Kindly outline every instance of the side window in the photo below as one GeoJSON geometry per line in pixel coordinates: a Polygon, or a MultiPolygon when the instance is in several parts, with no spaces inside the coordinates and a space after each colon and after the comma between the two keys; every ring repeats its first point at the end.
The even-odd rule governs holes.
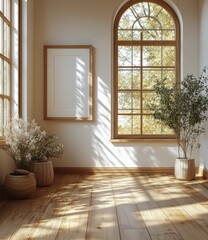
{"type": "Polygon", "coordinates": [[[147,107],[148,102],[155,97],[154,86],[155,81],[166,78],[170,85],[175,81],[179,80],[180,72],[180,28],[178,19],[175,13],[171,7],[163,1],[137,1],[133,0],[126,3],[117,14],[114,24],[114,89],[113,96],[114,100],[113,105],[113,139],[150,139],[173,138],[174,136],[168,128],[157,122],[153,118],[150,111],[147,107]]]}
{"type": "Polygon", "coordinates": [[[4,130],[3,126],[14,116],[18,116],[19,112],[19,42],[19,38],[20,20],[19,22],[20,14],[20,0],[1,0],[0,3],[0,140],[4,140],[4,130]]]}

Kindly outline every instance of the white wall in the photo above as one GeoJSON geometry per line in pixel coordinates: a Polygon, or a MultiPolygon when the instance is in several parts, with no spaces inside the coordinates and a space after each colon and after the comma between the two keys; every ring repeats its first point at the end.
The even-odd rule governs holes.
{"type": "MultiPolygon", "coordinates": [[[[111,62],[112,54],[112,27],[114,15],[123,1],[121,0],[60,0],[34,0],[35,9],[34,16],[35,17],[34,46],[35,53],[34,68],[34,86],[35,116],[36,120],[46,129],[55,132],[58,136],[60,140],[65,146],[65,152],[62,159],[53,161],[55,166],[66,167],[169,167],[173,166],[175,157],[177,156],[177,146],[173,143],[153,143],[111,144],[111,102],[112,66],[111,62]],[[78,44],[86,44],[93,45],[95,49],[96,109],[96,119],[94,123],[78,123],[51,121],[43,121],[43,81],[44,68],[43,61],[43,44],[78,44]]],[[[184,32],[182,36],[184,40],[184,44],[182,50],[182,54],[184,58],[182,69],[184,74],[188,72],[198,73],[198,40],[198,1],[194,0],[174,0],[175,3],[182,15],[184,32]]]]}
{"type": "Polygon", "coordinates": [[[4,150],[0,149],[0,187],[3,184],[5,177],[8,173],[12,172],[12,170],[13,170],[15,166],[14,161],[4,150]]]}
{"type": "MultiPolygon", "coordinates": [[[[91,167],[95,166],[108,167],[166,167],[173,166],[175,157],[177,156],[177,146],[173,143],[145,143],[123,144],[113,144],[110,142],[111,124],[111,95],[112,71],[111,66],[112,50],[112,25],[115,14],[124,1],[120,0],[47,0],[25,0],[23,1],[27,6],[27,33],[23,36],[27,44],[23,44],[23,48],[27,48],[23,55],[27,59],[24,63],[24,78],[28,84],[23,85],[26,90],[24,97],[28,102],[24,106],[24,114],[30,119],[35,117],[37,121],[47,129],[56,133],[65,146],[65,152],[62,159],[53,161],[55,166],[76,167],[91,167]],[[93,123],[76,123],[48,121],[43,120],[43,44],[89,44],[94,46],[96,51],[95,58],[96,100],[96,121],[93,123]]],[[[207,21],[208,4],[206,0],[200,0],[200,6],[197,0],[165,0],[181,15],[182,23],[182,54],[183,58],[182,67],[182,76],[188,72],[198,74],[199,50],[198,46],[199,6],[201,18],[200,25],[200,43],[202,47],[200,49],[200,68],[207,63],[208,57],[206,25],[207,21]]],[[[0,150],[1,167],[0,168],[0,185],[3,183],[5,175],[14,169],[14,161],[7,155],[0,150]]],[[[207,134],[203,138],[201,153],[204,165],[208,168],[206,144],[208,138],[207,134]]],[[[196,157],[198,160],[198,155],[196,152],[196,157]]]]}
{"type": "MultiPolygon", "coordinates": [[[[201,70],[203,66],[208,66],[208,33],[207,29],[208,17],[208,1],[206,0],[200,0],[199,3],[200,22],[199,26],[200,32],[200,56],[199,67],[201,70]]],[[[200,154],[201,166],[206,168],[207,170],[208,168],[208,123],[205,124],[206,132],[201,138],[201,143],[202,145],[200,150],[200,154]]]]}
{"type": "Polygon", "coordinates": [[[175,11],[178,15],[181,27],[181,77],[185,76],[188,73],[192,73],[196,75],[198,75],[198,69],[199,51],[198,47],[199,41],[198,37],[199,33],[198,29],[199,19],[198,4],[198,0],[190,0],[192,1],[184,0],[165,0],[175,11]]]}

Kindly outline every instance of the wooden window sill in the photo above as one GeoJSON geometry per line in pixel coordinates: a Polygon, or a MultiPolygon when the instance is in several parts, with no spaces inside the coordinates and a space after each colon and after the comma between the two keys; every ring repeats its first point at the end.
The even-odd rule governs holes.
{"type": "Polygon", "coordinates": [[[114,144],[119,143],[125,144],[126,143],[177,143],[176,139],[169,139],[165,138],[167,139],[113,139],[109,140],[112,141],[110,142],[114,144]]]}

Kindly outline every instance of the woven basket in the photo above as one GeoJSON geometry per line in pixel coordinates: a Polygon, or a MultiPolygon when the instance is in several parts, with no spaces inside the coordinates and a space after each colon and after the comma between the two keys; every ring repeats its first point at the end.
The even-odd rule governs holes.
{"type": "Polygon", "coordinates": [[[6,192],[9,197],[13,198],[17,198],[22,199],[30,197],[35,191],[36,189],[36,181],[34,173],[30,173],[27,175],[20,175],[8,174],[5,178],[4,187],[6,192]]]}
{"type": "Polygon", "coordinates": [[[30,165],[30,171],[35,173],[36,180],[37,182],[37,186],[48,186],[52,184],[53,183],[54,175],[53,165],[51,161],[48,161],[44,162],[31,162],[30,165]]]}
{"type": "Polygon", "coordinates": [[[177,158],[175,162],[175,177],[180,180],[191,180],[195,179],[195,172],[196,174],[195,165],[195,160],[193,159],[183,159],[177,158]]]}

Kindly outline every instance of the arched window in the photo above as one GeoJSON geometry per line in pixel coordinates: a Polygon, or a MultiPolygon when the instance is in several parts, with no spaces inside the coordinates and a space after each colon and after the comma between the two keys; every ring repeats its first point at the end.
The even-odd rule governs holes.
{"type": "Polygon", "coordinates": [[[180,26],[176,14],[170,6],[163,1],[157,0],[148,0],[144,1],[138,0],[131,0],[124,5],[117,14],[114,23],[114,65],[113,108],[113,139],[151,139],[174,138],[173,133],[165,126],[154,119],[151,112],[147,106],[148,102],[155,97],[154,86],[155,80],[167,78],[169,84],[179,80],[180,74],[180,26]]]}

